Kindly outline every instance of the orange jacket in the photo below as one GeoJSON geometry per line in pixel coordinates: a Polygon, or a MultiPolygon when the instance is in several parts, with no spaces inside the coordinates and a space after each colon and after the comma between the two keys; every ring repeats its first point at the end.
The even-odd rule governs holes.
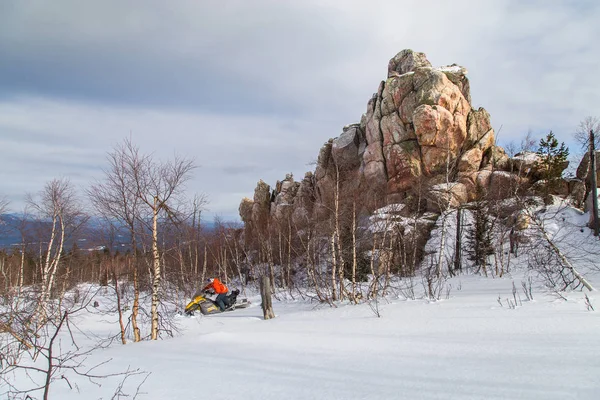
{"type": "Polygon", "coordinates": [[[225,294],[229,291],[228,290],[227,286],[222,283],[218,278],[215,278],[213,282],[206,286],[203,290],[207,290],[211,288],[215,291],[216,294],[225,294]]]}

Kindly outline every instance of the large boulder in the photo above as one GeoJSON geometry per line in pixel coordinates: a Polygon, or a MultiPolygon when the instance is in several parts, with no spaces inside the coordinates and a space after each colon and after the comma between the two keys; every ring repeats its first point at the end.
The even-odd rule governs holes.
{"type": "Polygon", "coordinates": [[[439,106],[421,105],[414,112],[414,120],[415,132],[418,141],[421,146],[423,165],[423,172],[429,175],[435,172],[439,172],[440,167],[446,166],[448,154],[453,161],[457,157],[466,137],[466,120],[459,114],[451,114],[446,108],[439,106]]]}
{"type": "Polygon", "coordinates": [[[455,208],[467,202],[468,198],[467,189],[465,185],[457,182],[434,185],[429,191],[427,198],[427,205],[428,211],[437,212],[442,212],[449,208],[455,208]]]}
{"type": "Polygon", "coordinates": [[[279,221],[285,221],[290,218],[293,211],[292,207],[300,184],[299,182],[295,182],[292,174],[287,174],[285,180],[276,182],[275,197],[271,209],[271,217],[279,221]]]}
{"type": "Polygon", "coordinates": [[[316,198],[315,197],[315,181],[314,176],[311,172],[307,172],[304,178],[300,183],[294,199],[292,217],[292,221],[297,227],[301,227],[305,224],[309,222],[312,216],[316,198]]]}
{"type": "MultiPolygon", "coordinates": [[[[470,95],[466,69],[456,65],[438,68],[433,68],[424,54],[405,49],[391,59],[388,66],[388,79],[381,82],[377,92],[368,103],[365,118],[366,149],[363,156],[362,171],[364,180],[372,187],[385,187],[388,195],[404,192],[423,177],[431,177],[446,167],[449,155],[452,163],[471,148],[466,148],[468,133],[480,140],[471,140],[471,146],[477,145],[483,154],[493,143],[494,138],[489,121],[489,114],[480,108],[471,118],[470,95]]],[[[464,161],[474,163],[474,158],[479,158],[479,152],[471,152],[464,161]]]]}
{"type": "Polygon", "coordinates": [[[459,174],[457,181],[458,182],[464,185],[467,195],[467,202],[471,202],[477,200],[478,192],[476,183],[477,173],[464,172],[459,174]]]}
{"type": "Polygon", "coordinates": [[[498,146],[493,145],[485,151],[482,160],[481,169],[490,169],[507,171],[512,172],[511,167],[511,160],[503,148],[498,146]]]}
{"type": "Polygon", "coordinates": [[[427,59],[425,53],[419,52],[415,52],[410,49],[405,49],[394,56],[388,63],[388,77],[395,75],[401,75],[414,70],[415,68],[422,67],[431,67],[430,63],[427,59]]]}
{"type": "Polygon", "coordinates": [[[256,186],[252,206],[252,216],[251,218],[254,223],[254,227],[260,231],[258,232],[265,232],[268,225],[268,220],[270,215],[271,197],[271,193],[270,186],[260,179],[256,186]]]}
{"type": "Polygon", "coordinates": [[[469,150],[464,154],[462,156],[459,161],[458,168],[460,172],[474,172],[478,171],[480,166],[483,154],[482,150],[476,147],[469,150]]]}
{"type": "MultiPolygon", "coordinates": [[[[590,160],[590,153],[588,150],[583,157],[576,171],[576,177],[581,180],[587,183],[589,181],[590,167],[589,168],[590,160]]],[[[596,151],[596,178],[597,182],[596,183],[597,187],[600,187],[600,151],[596,151]]]]}
{"type": "Polygon", "coordinates": [[[443,107],[453,114],[458,114],[463,116],[466,124],[466,120],[471,107],[469,103],[464,97],[458,87],[449,80],[443,72],[433,68],[420,68],[415,71],[414,83],[417,105],[437,105],[443,107]]]}
{"type": "Polygon", "coordinates": [[[414,183],[415,178],[421,176],[421,158],[418,144],[416,140],[409,140],[396,144],[392,144],[384,148],[388,181],[387,183],[388,193],[395,193],[408,191],[414,183]]]}
{"type": "Polygon", "coordinates": [[[518,153],[510,159],[511,167],[512,171],[520,176],[526,176],[533,177],[538,175],[540,162],[541,162],[541,157],[535,152],[526,151],[524,152],[518,153]]]}
{"type": "MultiPolygon", "coordinates": [[[[538,153],[526,151],[516,154],[511,160],[511,170],[521,176],[526,176],[530,178],[534,181],[544,179],[545,168],[543,163],[543,159],[538,153]]],[[[560,167],[561,172],[569,166],[569,161],[565,161],[560,167]]]]}
{"type": "Polygon", "coordinates": [[[493,146],[495,141],[495,136],[494,131],[491,125],[489,113],[483,108],[476,109],[478,110],[473,110],[469,113],[467,121],[468,129],[468,142],[469,146],[475,146],[484,152],[493,146]]]}
{"type": "Polygon", "coordinates": [[[333,160],[338,167],[343,170],[347,170],[358,167],[361,161],[359,157],[359,145],[360,141],[359,126],[351,126],[338,137],[333,140],[331,149],[333,160]]]}
{"type": "Polygon", "coordinates": [[[463,67],[456,64],[451,65],[439,68],[439,70],[445,74],[450,81],[458,87],[465,98],[471,104],[470,83],[467,76],[467,70],[463,67]]]}
{"type": "Polygon", "coordinates": [[[544,180],[540,180],[536,182],[532,185],[530,189],[537,194],[542,195],[547,193],[550,194],[562,196],[569,196],[569,185],[568,181],[562,178],[556,178],[550,181],[544,180]]]}
{"type": "Polygon", "coordinates": [[[522,178],[515,174],[504,171],[494,171],[490,173],[489,184],[487,188],[487,195],[494,199],[501,199],[514,196],[519,188],[521,188],[524,182],[522,178]]]}
{"type": "Polygon", "coordinates": [[[323,145],[320,150],[318,155],[316,168],[315,171],[315,178],[318,180],[323,178],[327,174],[327,170],[329,166],[331,157],[333,139],[323,145]]]}
{"type": "Polygon", "coordinates": [[[575,206],[583,209],[586,195],[586,185],[582,180],[578,179],[571,179],[568,181],[569,187],[569,192],[575,206]]]}

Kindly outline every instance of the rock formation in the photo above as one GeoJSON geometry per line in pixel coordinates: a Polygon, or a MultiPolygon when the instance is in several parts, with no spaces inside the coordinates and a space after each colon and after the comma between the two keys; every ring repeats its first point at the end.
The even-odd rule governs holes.
{"type": "Polygon", "coordinates": [[[314,174],[309,172],[300,183],[288,176],[269,194],[270,189],[262,180],[257,187],[253,201],[245,198],[240,206],[240,215],[246,226],[255,227],[267,223],[266,218],[276,222],[291,218],[295,226],[311,220],[322,221],[331,213],[336,191],[341,196],[362,196],[361,205],[369,204],[367,197],[382,199],[376,206],[401,202],[422,205],[415,198],[416,190],[426,200],[426,210],[438,212],[444,208],[456,206],[473,200],[479,188],[497,199],[514,195],[516,188],[533,184],[537,179],[535,157],[527,154],[510,159],[502,148],[495,146],[495,138],[488,111],[482,108],[474,109],[471,103],[470,87],[466,69],[455,64],[434,69],[423,53],[405,49],[389,60],[387,80],[381,82],[377,91],[367,103],[367,109],[360,122],[344,127],[340,135],[324,144],[319,153],[314,174]]]}

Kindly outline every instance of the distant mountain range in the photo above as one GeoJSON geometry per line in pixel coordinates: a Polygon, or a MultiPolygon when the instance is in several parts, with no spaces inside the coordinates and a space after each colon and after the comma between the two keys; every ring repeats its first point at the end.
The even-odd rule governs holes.
{"type": "MultiPolygon", "coordinates": [[[[22,214],[0,214],[0,249],[8,249],[21,246],[22,240],[22,231],[25,236],[29,246],[39,245],[38,232],[48,229],[50,224],[47,222],[41,222],[30,218],[25,220],[22,214]]],[[[102,229],[103,225],[100,219],[92,217],[88,221],[85,226],[77,235],[76,243],[78,248],[89,251],[98,250],[103,250],[112,242],[113,250],[125,251],[129,250],[129,242],[127,230],[123,227],[114,232],[112,240],[106,234],[102,229]]],[[[203,228],[211,232],[215,226],[214,222],[203,222],[203,228]]],[[[71,249],[75,242],[75,238],[68,238],[65,244],[67,249],[71,249]]]]}

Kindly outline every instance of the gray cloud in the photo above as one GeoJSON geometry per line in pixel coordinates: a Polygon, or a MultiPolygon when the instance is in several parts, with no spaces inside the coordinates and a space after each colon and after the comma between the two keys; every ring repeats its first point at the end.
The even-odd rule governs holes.
{"type": "Polygon", "coordinates": [[[182,0],[170,4],[160,1],[115,1],[92,2],[62,1],[0,2],[0,150],[2,154],[1,187],[17,207],[24,191],[38,191],[46,180],[56,176],[70,176],[81,188],[100,175],[105,153],[130,133],[143,150],[166,158],[176,153],[195,158],[200,166],[188,190],[208,193],[212,213],[236,217],[240,197],[250,196],[259,177],[272,184],[290,171],[300,178],[327,139],[338,135],[343,125],[358,121],[380,80],[385,78],[388,59],[405,47],[426,52],[434,66],[456,62],[469,68],[474,106],[483,106],[490,112],[501,143],[519,139],[531,128],[538,136],[553,128],[560,140],[570,141],[570,134],[585,115],[598,115],[600,85],[595,76],[600,67],[600,7],[596,1],[452,1],[311,1],[295,2],[238,0],[218,3],[182,0]]]}

